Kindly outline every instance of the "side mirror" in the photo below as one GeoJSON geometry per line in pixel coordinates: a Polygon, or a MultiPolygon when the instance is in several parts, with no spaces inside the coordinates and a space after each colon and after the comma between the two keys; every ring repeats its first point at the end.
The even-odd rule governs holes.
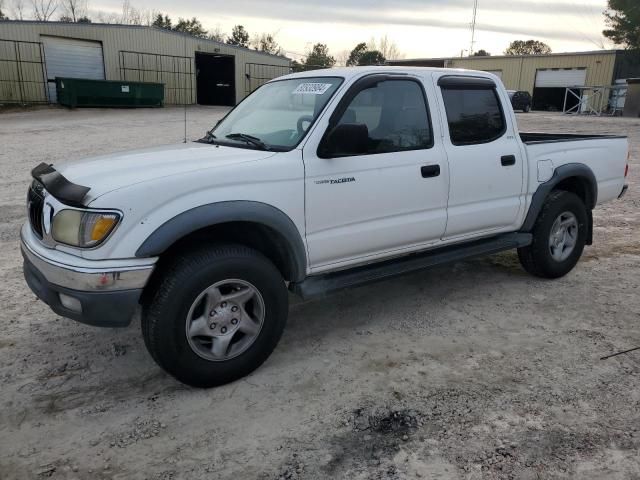
{"type": "Polygon", "coordinates": [[[319,157],[326,158],[364,154],[367,150],[369,140],[368,127],[364,124],[346,123],[337,125],[327,133],[319,149],[319,157]]]}

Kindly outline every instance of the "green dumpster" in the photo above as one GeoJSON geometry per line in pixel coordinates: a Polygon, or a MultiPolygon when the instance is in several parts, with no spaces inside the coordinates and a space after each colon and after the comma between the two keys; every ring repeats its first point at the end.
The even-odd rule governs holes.
{"type": "Polygon", "coordinates": [[[96,80],[56,77],[56,89],[58,102],[62,105],[74,108],[79,107],[162,107],[164,99],[164,84],[159,83],[114,81],[106,80],[96,80]]]}

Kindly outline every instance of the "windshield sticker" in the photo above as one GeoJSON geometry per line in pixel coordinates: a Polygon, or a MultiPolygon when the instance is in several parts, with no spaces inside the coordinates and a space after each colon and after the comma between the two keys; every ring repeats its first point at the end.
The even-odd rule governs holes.
{"type": "Polygon", "coordinates": [[[323,95],[333,84],[321,83],[302,83],[291,93],[295,94],[318,95],[323,95]]]}

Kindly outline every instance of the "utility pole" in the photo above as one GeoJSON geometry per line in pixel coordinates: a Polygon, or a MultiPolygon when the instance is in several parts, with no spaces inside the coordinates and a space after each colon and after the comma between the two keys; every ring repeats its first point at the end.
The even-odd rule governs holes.
{"type": "Polygon", "coordinates": [[[471,27],[471,43],[469,51],[469,56],[472,56],[474,51],[475,35],[476,20],[477,14],[478,0],[474,0],[473,13],[471,27]]]}

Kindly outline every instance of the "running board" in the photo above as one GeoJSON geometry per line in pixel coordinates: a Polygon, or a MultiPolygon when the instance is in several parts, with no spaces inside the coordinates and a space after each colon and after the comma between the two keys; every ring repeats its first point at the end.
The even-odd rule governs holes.
{"type": "Polygon", "coordinates": [[[431,267],[475,257],[483,256],[530,245],[532,241],[532,233],[510,233],[487,239],[444,247],[416,254],[400,257],[395,259],[322,275],[311,276],[299,283],[291,283],[289,287],[291,291],[304,299],[308,299],[326,295],[341,289],[358,286],[387,279],[431,267]]]}

